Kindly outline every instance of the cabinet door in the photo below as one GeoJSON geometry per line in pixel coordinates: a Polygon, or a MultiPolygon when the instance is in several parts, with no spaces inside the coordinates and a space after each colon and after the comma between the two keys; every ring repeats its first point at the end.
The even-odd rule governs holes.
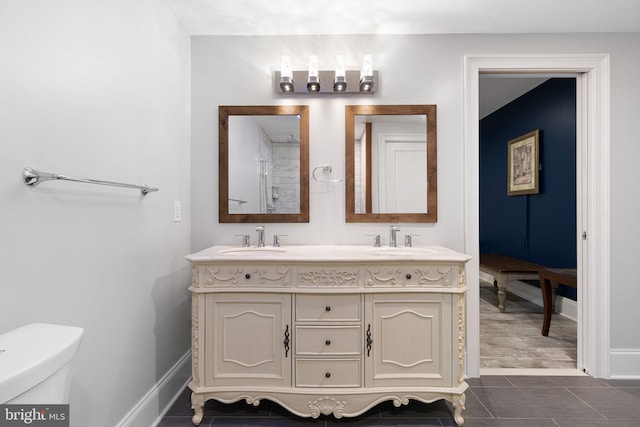
{"type": "Polygon", "coordinates": [[[206,332],[205,386],[240,385],[269,386],[291,386],[291,363],[292,353],[291,296],[287,294],[221,294],[207,295],[206,332]]]}
{"type": "Polygon", "coordinates": [[[367,386],[451,386],[452,345],[451,320],[451,295],[435,294],[371,294],[365,297],[365,374],[367,386]]]}

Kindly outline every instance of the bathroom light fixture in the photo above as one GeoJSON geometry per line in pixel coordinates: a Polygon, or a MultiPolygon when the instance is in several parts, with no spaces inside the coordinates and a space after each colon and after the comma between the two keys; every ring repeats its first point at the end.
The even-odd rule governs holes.
{"type": "Polygon", "coordinates": [[[370,55],[365,55],[363,61],[361,72],[359,88],[361,92],[372,92],[374,85],[373,73],[372,56],[370,55]]]}
{"type": "Polygon", "coordinates": [[[338,55],[337,60],[334,80],[333,87],[334,92],[345,92],[348,86],[346,79],[346,74],[344,62],[344,55],[338,55]]]}
{"type": "Polygon", "coordinates": [[[380,88],[378,72],[372,68],[371,54],[366,59],[366,63],[359,69],[346,69],[345,64],[345,55],[337,56],[336,67],[332,70],[320,70],[318,66],[319,58],[315,55],[309,57],[309,70],[293,70],[291,66],[291,58],[284,54],[281,59],[281,69],[273,72],[274,90],[276,94],[288,96],[295,95],[349,95],[353,94],[370,95],[380,88]]]}
{"type": "Polygon", "coordinates": [[[283,55],[281,59],[281,63],[280,88],[283,93],[290,93],[294,92],[294,84],[293,75],[290,62],[290,59],[288,55],[283,55]]]}
{"type": "Polygon", "coordinates": [[[307,88],[308,92],[319,92],[321,87],[318,72],[318,60],[317,56],[311,55],[309,60],[309,66],[307,84],[307,88]]]}

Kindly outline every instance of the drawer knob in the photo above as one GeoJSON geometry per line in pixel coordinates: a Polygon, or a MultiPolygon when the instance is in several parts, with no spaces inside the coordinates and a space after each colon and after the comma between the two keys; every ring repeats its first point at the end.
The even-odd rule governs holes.
{"type": "Polygon", "coordinates": [[[246,273],[245,275],[245,279],[249,279],[251,278],[251,274],[250,273],[246,273]]]}
{"type": "Polygon", "coordinates": [[[331,307],[330,306],[326,306],[325,309],[325,311],[329,312],[330,310],[331,312],[331,307]]]}
{"type": "Polygon", "coordinates": [[[327,346],[331,344],[331,341],[330,340],[326,340],[325,342],[325,346],[326,344],[327,346]]]}
{"type": "Polygon", "coordinates": [[[325,373],[325,377],[328,378],[332,377],[331,376],[331,374],[332,373],[329,372],[325,373]]]}
{"type": "Polygon", "coordinates": [[[407,275],[406,273],[406,279],[408,279],[408,280],[412,278],[412,275],[408,273],[407,275]]]}

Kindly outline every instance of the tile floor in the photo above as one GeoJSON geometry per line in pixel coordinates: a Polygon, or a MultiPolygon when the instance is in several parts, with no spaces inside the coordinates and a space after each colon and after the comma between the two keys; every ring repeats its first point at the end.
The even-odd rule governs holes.
{"type": "MultiPolygon", "coordinates": [[[[496,376],[467,379],[470,387],[466,394],[465,427],[640,427],[640,380],[604,380],[583,376],[496,376]]],[[[529,368],[534,367],[560,368],[575,367],[576,323],[558,316],[554,316],[549,337],[541,337],[542,308],[512,295],[508,296],[507,313],[497,313],[497,295],[493,286],[485,283],[481,286],[481,367],[501,367],[529,368]]],[[[443,401],[427,404],[411,401],[409,405],[398,408],[386,401],[358,417],[337,419],[331,416],[314,419],[300,418],[292,415],[275,403],[264,401],[257,407],[241,402],[225,405],[215,401],[208,401],[201,427],[252,427],[273,426],[284,427],[312,425],[322,427],[345,425],[357,427],[455,426],[449,404],[443,401]]],[[[190,391],[186,389],[161,421],[159,427],[191,427],[190,391]]]]}
{"type": "Polygon", "coordinates": [[[541,335],[543,308],[511,293],[507,293],[506,312],[500,313],[497,307],[498,303],[497,290],[492,284],[480,281],[480,368],[548,368],[559,369],[576,368],[577,352],[577,325],[575,321],[559,315],[553,315],[549,334],[546,338],[541,335]]]}

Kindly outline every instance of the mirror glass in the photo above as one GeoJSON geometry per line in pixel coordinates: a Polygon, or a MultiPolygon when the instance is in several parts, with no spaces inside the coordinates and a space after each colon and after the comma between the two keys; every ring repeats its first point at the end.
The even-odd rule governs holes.
{"type": "Polygon", "coordinates": [[[232,107],[220,106],[219,111],[219,161],[220,165],[219,214],[219,222],[308,222],[308,106],[258,106],[232,107]]]}
{"type": "Polygon", "coordinates": [[[408,105],[404,106],[346,106],[346,132],[347,222],[437,222],[437,200],[436,105],[408,105]]]}

